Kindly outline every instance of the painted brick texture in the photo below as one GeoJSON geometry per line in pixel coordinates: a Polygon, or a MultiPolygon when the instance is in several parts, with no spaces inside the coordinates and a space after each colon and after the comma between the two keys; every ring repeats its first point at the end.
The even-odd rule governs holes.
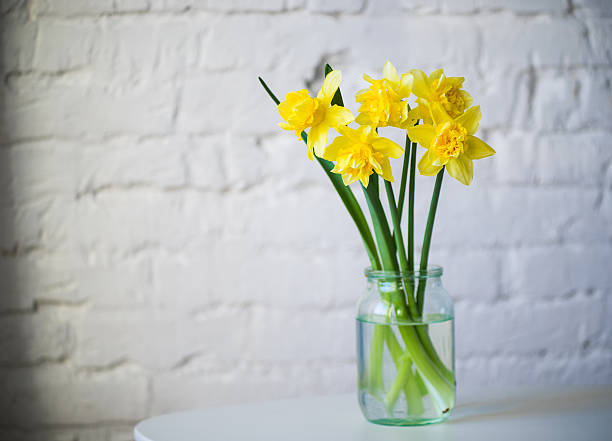
{"type": "MultiPolygon", "coordinates": [[[[0,440],[130,440],[133,423],[150,415],[192,407],[351,391],[355,384],[353,311],[364,285],[362,270],[368,263],[353,225],[320,169],[306,159],[305,150],[292,134],[278,129],[279,116],[256,80],[261,74],[280,96],[290,90],[319,87],[323,60],[342,70],[345,97],[363,87],[362,72],[377,75],[387,58],[400,69],[444,67],[449,74],[467,76],[466,86],[484,111],[480,134],[499,154],[475,165],[476,181],[468,188],[447,179],[442,192],[431,260],[446,267],[444,283],[456,300],[457,377],[460,385],[612,383],[612,4],[605,1],[497,1],[139,0],[121,1],[9,0],[0,4],[0,326],[0,440]]],[[[432,180],[418,177],[417,237],[422,235],[432,180]]]]}

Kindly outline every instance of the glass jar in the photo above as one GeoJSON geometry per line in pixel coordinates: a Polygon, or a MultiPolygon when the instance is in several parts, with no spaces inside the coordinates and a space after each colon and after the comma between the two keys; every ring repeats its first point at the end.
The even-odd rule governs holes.
{"type": "Polygon", "coordinates": [[[431,424],[445,420],[455,405],[454,342],[454,311],[452,299],[442,285],[442,267],[430,266],[427,270],[408,273],[366,270],[367,288],[358,305],[357,324],[358,399],[364,416],[373,423],[398,426],[431,424]]]}

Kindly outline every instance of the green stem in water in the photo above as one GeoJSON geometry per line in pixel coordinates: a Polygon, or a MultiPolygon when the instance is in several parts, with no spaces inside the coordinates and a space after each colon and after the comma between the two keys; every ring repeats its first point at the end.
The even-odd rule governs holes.
{"type": "MultiPolygon", "coordinates": [[[[343,183],[340,175],[331,172],[334,166],[332,162],[316,157],[317,160],[327,175],[333,185],[354,222],[360,234],[370,261],[371,267],[375,270],[381,269],[381,265],[376,246],[367,221],[351,189],[343,183]]],[[[261,77],[258,77],[261,84],[272,100],[278,105],[280,102],[261,77]]],[[[332,103],[342,103],[342,98],[339,89],[333,98],[332,103]]],[[[305,143],[308,137],[305,132],[301,132],[301,136],[305,143]]]]}
{"type": "MultiPolygon", "coordinates": [[[[437,174],[431,201],[429,211],[424,237],[419,269],[422,276],[427,271],[428,261],[432,235],[435,218],[445,167],[443,167],[437,174]]],[[[424,306],[424,296],[426,284],[426,278],[420,278],[419,281],[416,299],[417,304],[420,315],[422,315],[424,306]]]]}
{"type": "Polygon", "coordinates": [[[383,392],[383,378],[382,374],[383,358],[383,353],[385,337],[387,330],[385,325],[377,324],[374,327],[369,357],[368,370],[368,378],[367,382],[369,391],[373,396],[377,396],[383,392]]]}
{"type": "Polygon", "coordinates": [[[430,394],[434,402],[440,411],[447,409],[452,407],[454,399],[454,382],[449,382],[439,370],[437,366],[429,357],[427,352],[422,345],[417,331],[411,326],[399,326],[398,328],[406,346],[406,352],[412,360],[425,383],[430,394]]]}
{"type": "Polygon", "coordinates": [[[412,415],[421,415],[424,411],[423,403],[421,397],[424,395],[419,388],[419,383],[417,383],[417,378],[424,385],[418,374],[413,374],[412,369],[413,364],[410,358],[405,355],[400,345],[391,329],[386,332],[385,339],[386,343],[394,363],[396,367],[397,375],[392,385],[385,398],[385,406],[391,415],[402,390],[406,398],[408,412],[412,415]]]}

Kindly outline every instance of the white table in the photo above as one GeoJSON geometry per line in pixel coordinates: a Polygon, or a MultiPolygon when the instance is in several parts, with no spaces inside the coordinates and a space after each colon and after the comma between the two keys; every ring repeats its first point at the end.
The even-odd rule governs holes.
{"type": "Polygon", "coordinates": [[[371,424],[362,417],[355,395],[345,395],[298,399],[196,410],[159,416],[143,421],[134,430],[135,441],[329,441],[430,441],[532,440],[545,441],[601,441],[612,440],[612,386],[599,387],[569,387],[541,389],[490,390],[460,395],[454,413],[446,423],[417,427],[388,427],[371,424]]]}

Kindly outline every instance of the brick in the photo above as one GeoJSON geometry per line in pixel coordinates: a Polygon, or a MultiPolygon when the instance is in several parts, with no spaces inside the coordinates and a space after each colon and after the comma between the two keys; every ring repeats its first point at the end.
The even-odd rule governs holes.
{"type": "Polygon", "coordinates": [[[321,13],[358,13],[365,7],[365,0],[345,0],[333,2],[328,2],[321,0],[309,0],[307,6],[310,11],[321,13]]]}
{"type": "Polygon", "coordinates": [[[35,300],[51,300],[78,303],[84,299],[74,292],[73,263],[64,256],[46,256],[42,258],[37,258],[31,257],[0,257],[0,291],[2,295],[0,299],[0,311],[32,310],[35,300]]]}
{"type": "Polygon", "coordinates": [[[324,251],[306,250],[297,254],[287,247],[252,244],[246,236],[229,240],[218,241],[206,249],[193,252],[190,257],[161,256],[154,258],[153,270],[155,287],[147,296],[154,298],[155,305],[178,308],[185,311],[226,303],[243,304],[257,304],[295,309],[321,307],[354,306],[365,288],[365,280],[361,275],[367,264],[366,252],[360,249],[354,250],[330,250],[324,251]],[[168,292],[181,293],[178,297],[168,296],[168,292]],[[222,288],[231,281],[232,288],[229,290],[222,288]]]}
{"type": "Polygon", "coordinates": [[[448,13],[475,14],[473,13],[508,11],[521,14],[549,13],[560,14],[565,10],[566,6],[564,3],[556,0],[540,0],[536,1],[522,0],[510,2],[502,0],[487,1],[477,0],[461,0],[457,1],[441,0],[431,2],[420,0],[403,0],[402,5],[406,10],[419,12],[422,11],[438,11],[448,13]]]}
{"type": "Polygon", "coordinates": [[[5,104],[14,110],[5,116],[5,124],[10,128],[5,135],[5,140],[16,140],[26,138],[52,136],[66,137],[93,136],[109,136],[115,134],[158,134],[167,133],[172,124],[173,102],[175,95],[173,87],[167,84],[149,84],[142,88],[133,88],[113,94],[103,86],[90,86],[89,73],[85,72],[74,72],[40,82],[35,75],[26,75],[13,80],[5,92],[5,104]],[[85,113],[88,117],[82,118],[85,113]]]}
{"type": "MultiPolygon", "coordinates": [[[[598,198],[598,191],[587,189],[544,187],[535,188],[523,187],[496,187],[473,184],[468,188],[452,179],[447,179],[441,192],[433,239],[434,247],[470,247],[519,244],[548,244],[558,241],[561,237],[563,228],[576,217],[580,216],[585,210],[593,208],[598,198]]],[[[423,207],[416,211],[424,224],[427,208],[423,207]]],[[[420,241],[421,233],[415,231],[415,237],[420,241]]]]}
{"type": "Polygon", "coordinates": [[[480,129],[475,136],[482,136],[482,129],[502,128],[507,127],[516,115],[522,115],[526,110],[526,104],[523,99],[522,93],[526,75],[525,71],[514,66],[501,66],[497,65],[488,68],[482,73],[475,69],[474,70],[461,66],[454,75],[465,77],[464,89],[472,95],[474,105],[481,105],[482,118],[480,122],[480,129]]]}
{"type": "Polygon", "coordinates": [[[567,130],[602,129],[609,130],[612,126],[610,122],[612,118],[612,108],[609,104],[612,96],[610,85],[610,73],[603,71],[580,71],[559,72],[538,76],[534,91],[533,102],[533,119],[525,124],[549,131],[567,130]]]}
{"type": "Polygon", "coordinates": [[[86,265],[70,268],[73,280],[69,290],[58,293],[47,293],[36,296],[45,300],[68,301],[72,299],[81,299],[94,307],[104,309],[127,308],[136,308],[146,306],[151,288],[151,266],[150,259],[139,255],[135,257],[123,259],[119,262],[100,262],[94,265],[86,265]]]}
{"type": "Polygon", "coordinates": [[[587,133],[560,135],[552,135],[540,138],[537,144],[537,172],[541,182],[549,184],[598,185],[603,181],[605,171],[604,167],[612,158],[612,153],[608,146],[609,135],[604,132],[587,133]],[[572,160],[556,161],[553,168],[551,163],[553,157],[570,158],[572,160]]]}
{"type": "Polygon", "coordinates": [[[569,245],[519,249],[508,252],[507,261],[503,263],[503,285],[508,294],[514,296],[518,295],[527,298],[550,297],[563,297],[578,291],[601,290],[609,289],[612,285],[612,279],[609,272],[596,270],[600,264],[610,259],[611,251],[608,247],[595,244],[588,246],[569,245]]]}
{"type": "Polygon", "coordinates": [[[63,71],[82,68],[89,64],[94,42],[94,28],[93,24],[75,23],[69,21],[59,22],[52,20],[41,20],[39,25],[37,42],[33,65],[35,69],[43,71],[63,71]]]}
{"type": "Polygon", "coordinates": [[[612,8],[610,5],[610,3],[605,0],[578,0],[574,3],[574,7],[579,14],[583,14],[586,16],[595,16],[599,17],[604,16],[612,16],[612,8]]]}
{"type": "MultiPolygon", "coordinates": [[[[304,47],[313,48],[312,43],[297,41],[290,37],[289,30],[277,25],[276,16],[265,15],[232,15],[221,21],[211,21],[202,39],[202,52],[198,66],[207,71],[229,71],[243,68],[260,69],[259,74],[268,77],[267,71],[274,68],[278,61],[286,58],[292,54],[286,50],[291,43],[299,44],[300,48],[304,47]],[[244,34],[257,34],[257,44],[245,46],[243,38],[244,34]]],[[[286,17],[294,25],[300,27],[300,22],[294,18],[286,17]]],[[[312,19],[303,18],[308,21],[312,19]]],[[[294,75],[300,73],[295,71],[294,75]]]]}
{"type": "Polygon", "coordinates": [[[38,30],[37,24],[33,22],[25,22],[7,17],[3,17],[0,21],[0,46],[1,50],[0,63],[0,69],[6,73],[13,71],[24,71],[32,68],[34,54],[36,45],[36,38],[38,30]]]}
{"type": "Polygon", "coordinates": [[[602,18],[598,13],[598,15],[585,19],[592,51],[594,55],[594,57],[602,63],[609,66],[612,61],[612,18],[602,18]]]}
{"type": "Polygon", "coordinates": [[[43,2],[41,3],[39,13],[46,15],[54,15],[66,17],[77,15],[94,15],[112,12],[115,2],[111,0],[103,0],[99,1],[95,0],[87,0],[79,2],[73,2],[69,0],[53,0],[55,1],[43,2]]]}
{"type": "MultiPolygon", "coordinates": [[[[540,156],[540,149],[549,145],[557,149],[561,149],[565,150],[565,145],[560,145],[556,143],[548,142],[548,138],[541,137],[529,132],[521,131],[511,131],[513,132],[498,131],[494,131],[488,139],[489,144],[496,150],[496,154],[491,160],[494,164],[496,177],[498,182],[506,184],[537,184],[541,178],[538,174],[539,168],[533,164],[539,164],[538,160],[540,156]]],[[[547,165],[547,156],[542,155],[542,173],[551,174],[543,167],[547,165]]],[[[551,172],[556,174],[556,169],[551,172]]]]}
{"type": "MultiPolygon", "coordinates": [[[[148,19],[139,20],[136,25],[133,17],[121,17],[111,20],[96,28],[91,58],[91,70],[95,84],[108,84],[107,88],[116,93],[126,92],[131,89],[142,90],[152,84],[156,89],[168,82],[173,84],[180,83],[180,78],[197,65],[205,29],[196,22],[193,17],[177,15],[161,19],[148,19]]],[[[168,99],[165,105],[172,109],[175,103],[168,99]]],[[[120,2],[121,6],[126,2],[120,2]]]]}
{"type": "Polygon", "coordinates": [[[217,11],[232,12],[267,12],[280,11],[284,9],[284,0],[265,0],[261,1],[251,0],[232,0],[228,1],[220,0],[207,0],[205,4],[206,9],[217,11]]]}
{"type": "Polygon", "coordinates": [[[56,360],[64,358],[68,355],[74,341],[74,336],[72,328],[68,322],[59,315],[46,311],[32,314],[3,316],[0,320],[1,335],[0,344],[1,353],[0,358],[0,364],[11,365],[40,362],[46,360],[56,360]]]}
{"type": "Polygon", "coordinates": [[[222,358],[234,360],[243,356],[246,347],[247,329],[247,313],[242,307],[226,307],[222,305],[199,311],[196,315],[186,316],[174,313],[147,310],[142,308],[137,311],[117,311],[111,314],[108,310],[95,310],[74,323],[77,337],[77,345],[74,355],[75,363],[80,366],[96,368],[103,367],[127,360],[149,369],[169,369],[195,353],[210,353],[222,358]],[[100,334],[99,329],[105,329],[106,333],[100,334]],[[146,340],[152,343],[142,345],[146,340]],[[109,340],[114,344],[108,345],[109,340]]]}
{"type": "Polygon", "coordinates": [[[440,264],[443,268],[443,285],[454,299],[465,299],[473,301],[490,301],[496,298],[500,293],[499,281],[500,275],[500,259],[498,253],[494,251],[476,251],[467,249],[460,253],[433,250],[429,262],[440,264]]]}
{"type": "Polygon", "coordinates": [[[225,199],[227,216],[224,226],[226,233],[233,235],[245,235],[251,238],[254,244],[265,244],[269,246],[281,245],[295,249],[311,248],[325,240],[325,249],[336,247],[360,247],[359,237],[350,217],[334,192],[326,184],[322,187],[310,185],[299,192],[280,189],[276,193],[269,185],[261,189],[257,194],[239,193],[225,199]],[[301,222],[309,218],[309,222],[301,222]]]}
{"type": "Polygon", "coordinates": [[[256,73],[249,74],[228,72],[211,74],[201,77],[186,80],[183,86],[181,105],[178,117],[178,128],[181,133],[196,134],[208,134],[220,131],[230,131],[241,133],[247,133],[261,130],[260,125],[264,122],[263,114],[269,117],[266,122],[268,126],[275,109],[264,95],[250,93],[258,86],[256,73]],[[227,94],[230,89],[235,96],[240,96],[242,100],[236,101],[227,99],[227,94]]]}
{"type": "Polygon", "coordinates": [[[333,311],[324,315],[317,311],[304,310],[294,313],[269,308],[265,310],[259,308],[254,310],[252,320],[257,324],[248,331],[251,338],[251,344],[245,355],[247,359],[263,361],[277,360],[282,361],[294,360],[301,361],[310,361],[320,359],[346,360],[354,357],[355,320],[354,309],[333,311]]]}
{"type": "Polygon", "coordinates": [[[130,138],[113,140],[107,143],[86,145],[72,145],[73,154],[77,159],[78,193],[83,194],[90,190],[94,191],[113,186],[137,186],[148,185],[162,187],[178,187],[185,184],[186,174],[183,159],[186,148],[186,140],[179,138],[171,137],[153,138],[141,140],[135,140],[130,138]]]}
{"type": "Polygon", "coordinates": [[[482,27],[482,39],[483,43],[481,63],[487,68],[518,67],[526,68],[533,63],[536,67],[586,63],[591,62],[588,47],[588,43],[581,27],[575,20],[566,19],[548,20],[533,20],[517,19],[510,16],[495,15],[488,17],[478,18],[476,22],[482,27]],[[507,41],[513,41],[510,46],[507,41]],[[534,34],[539,37],[533,39],[534,34]],[[503,57],[498,56],[503,53],[503,57]]]}
{"type": "Polygon", "coordinates": [[[42,366],[19,369],[4,369],[0,378],[1,399],[0,408],[6,409],[2,415],[2,423],[29,427],[40,425],[75,425],[101,423],[112,421],[136,421],[144,418],[147,399],[147,380],[140,370],[128,366],[123,368],[105,372],[79,373],[63,365],[42,366]],[[65,399],[58,400],[58,395],[65,399]]]}
{"type": "Polygon", "coordinates": [[[603,385],[609,383],[609,371],[610,355],[602,352],[595,352],[584,356],[568,357],[543,357],[535,359],[524,356],[500,356],[492,358],[477,357],[457,362],[457,377],[461,384],[479,387],[486,385],[506,386],[511,385],[529,385],[540,386],[547,385],[556,386],[560,384],[573,385],[603,385]],[[526,376],[525,372],[530,372],[530,376],[526,376]]]}
{"type": "Polygon", "coordinates": [[[530,356],[534,357],[544,354],[555,356],[569,356],[581,350],[585,341],[591,340],[600,334],[605,325],[602,299],[598,297],[580,297],[566,301],[544,302],[528,301],[524,302],[514,301],[498,303],[494,307],[472,303],[459,302],[456,306],[456,343],[458,350],[458,356],[492,356],[496,354],[530,356]],[[560,326],[561,322],[567,326],[560,326]]]}
{"type": "MultiPolygon", "coordinates": [[[[111,188],[104,191],[81,198],[69,214],[73,222],[70,236],[65,244],[95,250],[95,254],[116,259],[140,249],[158,249],[181,250],[197,242],[198,237],[207,233],[218,231],[225,221],[219,195],[196,192],[159,191],[148,188],[137,188],[130,191],[115,191],[111,188]]],[[[62,212],[58,211],[55,215],[62,216],[62,212]]]]}

